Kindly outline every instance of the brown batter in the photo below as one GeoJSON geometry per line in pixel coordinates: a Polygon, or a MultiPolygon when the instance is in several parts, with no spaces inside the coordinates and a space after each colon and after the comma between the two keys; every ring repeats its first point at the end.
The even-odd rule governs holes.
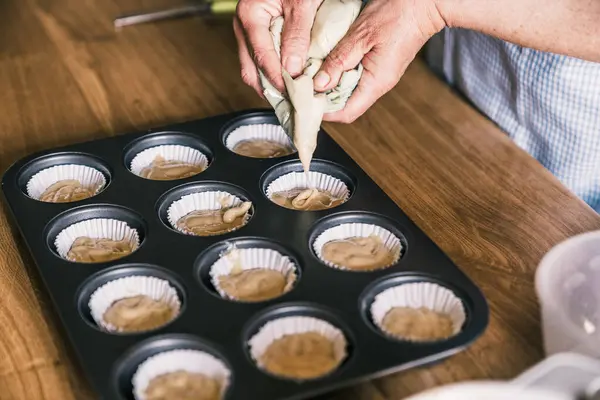
{"type": "Polygon", "coordinates": [[[203,374],[189,372],[181,370],[157,376],[150,381],[144,393],[147,400],[221,400],[221,386],[218,381],[203,374]]]}
{"type": "Polygon", "coordinates": [[[383,330],[387,333],[398,338],[416,341],[433,341],[446,339],[454,335],[453,324],[449,316],[423,307],[417,309],[405,307],[394,307],[384,317],[382,322],[383,330]]]}
{"type": "Polygon", "coordinates": [[[186,178],[197,174],[205,170],[201,165],[194,165],[174,160],[165,160],[162,156],[157,156],[150,165],[141,170],[140,175],[145,178],[153,180],[173,180],[186,178]]]}
{"type": "Polygon", "coordinates": [[[250,140],[245,140],[238,143],[232,149],[235,153],[249,157],[258,158],[270,158],[286,156],[293,153],[294,151],[292,147],[273,141],[258,139],[254,139],[250,140]]]}
{"type": "Polygon", "coordinates": [[[189,213],[179,219],[176,224],[178,228],[187,233],[199,236],[209,236],[222,234],[233,231],[243,226],[247,221],[247,216],[252,204],[249,202],[244,202],[240,206],[228,208],[223,208],[219,210],[200,210],[189,213]]]}
{"type": "Polygon", "coordinates": [[[303,379],[307,379],[316,378],[328,374],[339,366],[340,360],[336,359],[333,342],[316,332],[307,332],[284,336],[272,342],[268,347],[260,359],[264,369],[274,374],[290,378],[303,379]]]}
{"type": "Polygon", "coordinates": [[[155,300],[145,295],[139,295],[137,296],[121,299],[113,303],[105,312],[102,319],[107,323],[112,325],[123,332],[137,332],[151,330],[164,325],[170,321],[176,316],[175,311],[170,305],[160,301],[155,300]]]}
{"type": "Polygon", "coordinates": [[[285,192],[277,192],[272,194],[271,199],[274,202],[279,205],[290,209],[310,211],[322,210],[336,207],[344,202],[342,199],[336,198],[329,192],[316,189],[293,189],[285,192]]]}
{"type": "Polygon", "coordinates": [[[356,237],[340,240],[335,240],[325,243],[321,251],[321,255],[324,260],[345,268],[353,270],[372,270],[384,268],[392,264],[395,260],[394,254],[385,248],[381,239],[375,235],[368,237],[356,237]]]}
{"type": "Polygon", "coordinates": [[[61,180],[48,187],[40,196],[40,201],[55,203],[64,203],[77,201],[92,197],[95,193],[95,188],[93,189],[84,187],[78,180],[61,180]]]}
{"type": "Polygon", "coordinates": [[[281,272],[268,269],[260,269],[256,268],[239,272],[233,272],[228,275],[219,277],[219,282],[220,288],[232,298],[244,301],[262,301],[278,297],[284,293],[286,286],[286,278],[281,272]]]}
{"type": "Polygon", "coordinates": [[[67,258],[72,261],[84,263],[94,263],[112,261],[124,257],[133,251],[132,246],[129,240],[125,240],[117,241],[104,238],[98,239],[86,237],[78,237],[73,243],[67,254],[67,258]]]}

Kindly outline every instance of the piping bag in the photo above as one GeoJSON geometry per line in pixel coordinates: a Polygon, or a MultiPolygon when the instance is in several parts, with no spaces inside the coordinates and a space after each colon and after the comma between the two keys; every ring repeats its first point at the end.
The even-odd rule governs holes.
{"type": "MultiPolygon", "coordinates": [[[[260,69],[259,74],[264,96],[273,108],[280,124],[286,133],[292,140],[297,150],[305,173],[309,171],[312,158],[316,147],[318,134],[324,114],[334,112],[343,109],[359,81],[363,70],[362,64],[349,71],[345,71],[336,87],[324,93],[314,92],[313,78],[320,68],[324,60],[346,33],[359,14],[362,6],[362,0],[324,0],[316,14],[311,33],[311,38],[307,61],[302,74],[293,79],[287,71],[281,70],[287,93],[281,94],[268,80],[260,69]]],[[[284,20],[281,16],[272,20],[270,30],[275,49],[280,58],[281,36],[284,20]]]]}

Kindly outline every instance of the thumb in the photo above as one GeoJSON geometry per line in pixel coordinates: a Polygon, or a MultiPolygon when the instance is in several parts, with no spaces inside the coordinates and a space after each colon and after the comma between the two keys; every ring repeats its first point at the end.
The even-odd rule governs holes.
{"type": "Polygon", "coordinates": [[[314,82],[315,90],[323,92],[337,86],[343,72],[353,69],[359,64],[365,55],[371,50],[372,46],[364,30],[360,28],[360,24],[355,24],[348,33],[337,45],[326,58],[321,67],[319,72],[315,75],[314,82]]]}
{"type": "Polygon", "coordinates": [[[289,9],[284,8],[284,23],[281,42],[281,56],[283,67],[293,76],[300,74],[305,65],[307,55],[310,43],[311,30],[318,6],[320,2],[314,2],[306,1],[289,9]]]}

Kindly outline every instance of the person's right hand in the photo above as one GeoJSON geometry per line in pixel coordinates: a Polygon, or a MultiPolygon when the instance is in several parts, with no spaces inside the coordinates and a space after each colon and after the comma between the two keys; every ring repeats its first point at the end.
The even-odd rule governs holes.
{"type": "Polygon", "coordinates": [[[310,44],[310,34],[316,13],[323,0],[239,0],[234,21],[234,30],[238,44],[242,78],[244,82],[255,89],[259,95],[263,97],[257,66],[262,70],[268,80],[280,91],[284,92],[284,85],[281,71],[282,65],[294,77],[302,73],[310,44]],[[283,15],[285,21],[281,41],[281,62],[277,54],[269,29],[272,19],[283,15]]]}

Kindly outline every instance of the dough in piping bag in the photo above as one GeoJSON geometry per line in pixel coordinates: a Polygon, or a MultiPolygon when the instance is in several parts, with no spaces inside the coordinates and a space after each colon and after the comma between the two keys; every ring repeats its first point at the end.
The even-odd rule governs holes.
{"type": "MultiPolygon", "coordinates": [[[[263,72],[258,70],[265,97],[273,108],[280,123],[286,132],[292,139],[297,150],[305,171],[308,171],[313,154],[316,148],[317,137],[324,113],[330,113],[343,109],[347,101],[356,87],[361,76],[363,67],[360,63],[355,69],[343,73],[337,86],[325,93],[314,93],[313,78],[327,56],[344,36],[360,12],[362,4],[362,0],[324,0],[317,12],[313,25],[308,57],[303,74],[294,79],[283,69],[282,73],[287,93],[287,95],[280,93],[266,78],[263,72]]],[[[270,29],[276,51],[280,56],[281,36],[283,28],[283,17],[277,17],[272,21],[270,29]]]]}

